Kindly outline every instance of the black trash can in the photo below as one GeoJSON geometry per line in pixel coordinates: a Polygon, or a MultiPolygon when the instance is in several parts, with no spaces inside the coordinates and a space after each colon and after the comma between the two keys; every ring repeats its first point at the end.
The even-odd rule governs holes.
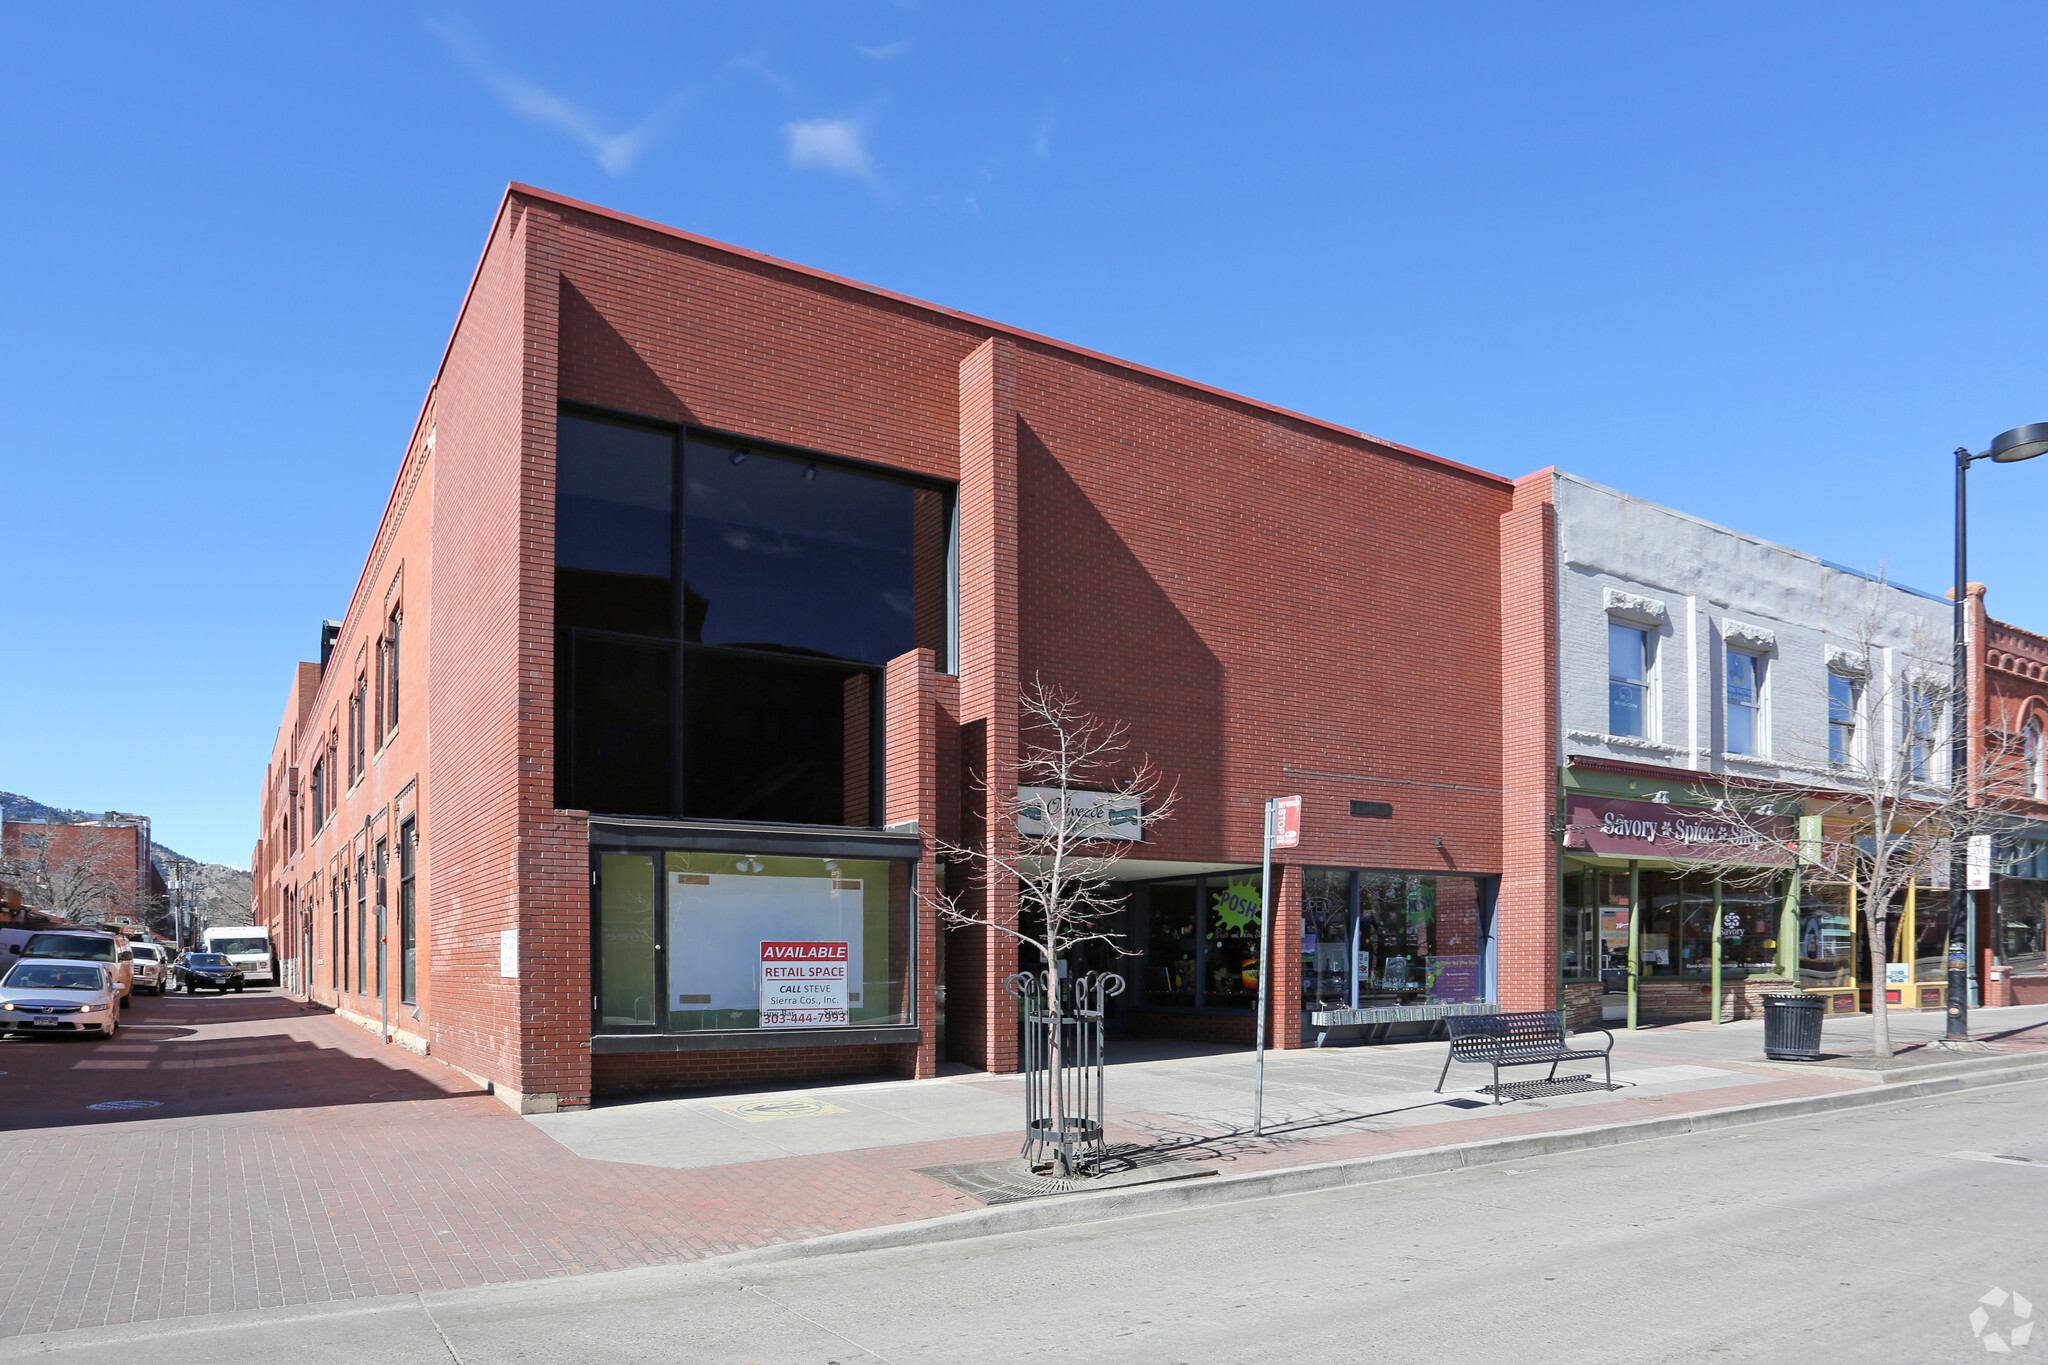
{"type": "Polygon", "coordinates": [[[1823,1016],[1825,1011],[1825,998],[1817,994],[1799,993],[1774,993],[1764,995],[1764,1049],[1767,1057],[1776,1060],[1819,1060],[1823,1016]]]}

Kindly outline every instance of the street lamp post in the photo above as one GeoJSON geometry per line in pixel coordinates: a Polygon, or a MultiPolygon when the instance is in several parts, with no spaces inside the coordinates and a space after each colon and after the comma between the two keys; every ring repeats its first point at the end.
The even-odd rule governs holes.
{"type": "MultiPolygon", "coordinates": [[[[1973,454],[1965,447],[1956,449],[1955,576],[1953,615],[1953,684],[1951,696],[1951,752],[1949,775],[1951,784],[1974,780],[1968,769],[1966,604],[1967,566],[1967,475],[1970,464],[1987,458],[1997,463],[2014,463],[2048,453],[2048,422],[2014,428],[1996,437],[1986,451],[1973,454]]],[[[1967,884],[1965,840],[1951,839],[1949,943],[1947,961],[1947,1039],[1958,1041],[1968,1039],[1969,928],[1973,895],[1967,884]]],[[[1962,793],[1967,804],[1971,791],[1966,785],[1962,793]]]]}

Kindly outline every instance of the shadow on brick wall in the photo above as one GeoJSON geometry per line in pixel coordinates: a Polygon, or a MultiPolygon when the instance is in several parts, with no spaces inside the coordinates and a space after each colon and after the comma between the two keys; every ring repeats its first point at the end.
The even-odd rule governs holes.
{"type": "Polygon", "coordinates": [[[563,400],[593,404],[681,424],[695,420],[686,405],[589,299],[564,277],[560,284],[560,336],[558,388],[563,400]]]}
{"type": "Polygon", "coordinates": [[[1148,755],[1180,793],[1178,812],[1149,835],[1143,857],[1216,858],[1224,846],[1222,748],[1223,671],[1219,660],[1126,542],[1028,424],[1020,419],[1018,432],[1020,661],[1025,682],[1035,673],[1074,690],[1092,711],[1129,725],[1133,756],[1148,755]]]}

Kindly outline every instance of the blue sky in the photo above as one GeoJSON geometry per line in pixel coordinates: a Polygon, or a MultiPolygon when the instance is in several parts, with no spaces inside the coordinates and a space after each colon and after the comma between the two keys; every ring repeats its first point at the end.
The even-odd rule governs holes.
{"type": "MultiPolygon", "coordinates": [[[[255,797],[294,660],[314,654],[320,618],[340,613],[504,182],[519,179],[1160,367],[1508,474],[1551,465],[1937,592],[1950,578],[1950,449],[2048,415],[2042,326],[2044,119],[2035,68],[2048,28],[2039,4],[1459,5],[474,4],[13,6],[5,19],[0,385],[7,591],[0,595],[0,787],[60,805],[148,811],[169,844],[206,859],[245,864],[256,832],[255,797]]],[[[2048,462],[1979,473],[1971,561],[1999,617],[2048,629],[2048,584],[2037,570],[2048,462]]]]}

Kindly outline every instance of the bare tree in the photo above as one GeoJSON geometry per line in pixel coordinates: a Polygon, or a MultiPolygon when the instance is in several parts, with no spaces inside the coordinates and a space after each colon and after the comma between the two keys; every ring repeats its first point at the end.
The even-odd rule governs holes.
{"type": "Polygon", "coordinates": [[[1732,777],[1698,859],[1685,869],[1715,876],[1725,884],[1762,889],[1795,864],[1806,875],[1850,886],[1862,908],[1872,983],[1872,1044],[1875,1057],[1893,1056],[1884,988],[1889,955],[1887,906],[1915,881],[1945,887],[1955,842],[1990,829],[2004,807],[1967,783],[1949,780],[1942,722],[1950,714],[1957,680],[1946,661],[1948,643],[1915,631],[1904,648],[1895,645],[1900,633],[1884,609],[1884,583],[1871,583],[1847,634],[1831,638],[1826,668],[1814,680],[1826,709],[1826,733],[1793,733],[1785,779],[1773,783],[1732,777]],[[1806,812],[1795,827],[1785,811],[1797,802],[1806,812]]]}
{"type": "Polygon", "coordinates": [[[116,872],[116,861],[105,846],[89,837],[80,837],[69,854],[38,859],[31,862],[39,906],[50,915],[75,922],[100,920],[117,910],[128,910],[133,890],[116,872]]]}
{"type": "Polygon", "coordinates": [[[1054,1132],[1063,1132],[1064,1114],[1059,1111],[1061,1052],[1061,967],[1080,945],[1099,941],[1118,954],[1121,935],[1105,925],[1122,901],[1110,891],[1118,861],[1147,828],[1169,818],[1177,800],[1177,787],[1169,789],[1149,759],[1130,761],[1126,725],[1086,711],[1072,692],[1035,678],[1021,696],[1021,748],[1011,781],[991,771],[980,787],[987,795],[989,832],[1015,830],[1015,842],[988,836],[980,848],[937,842],[941,859],[978,866],[974,881],[984,893],[974,905],[958,893],[935,897],[947,925],[988,929],[1036,950],[1046,971],[1054,1132]],[[990,889],[1014,882],[1020,900],[1015,920],[994,913],[990,889]]]}

